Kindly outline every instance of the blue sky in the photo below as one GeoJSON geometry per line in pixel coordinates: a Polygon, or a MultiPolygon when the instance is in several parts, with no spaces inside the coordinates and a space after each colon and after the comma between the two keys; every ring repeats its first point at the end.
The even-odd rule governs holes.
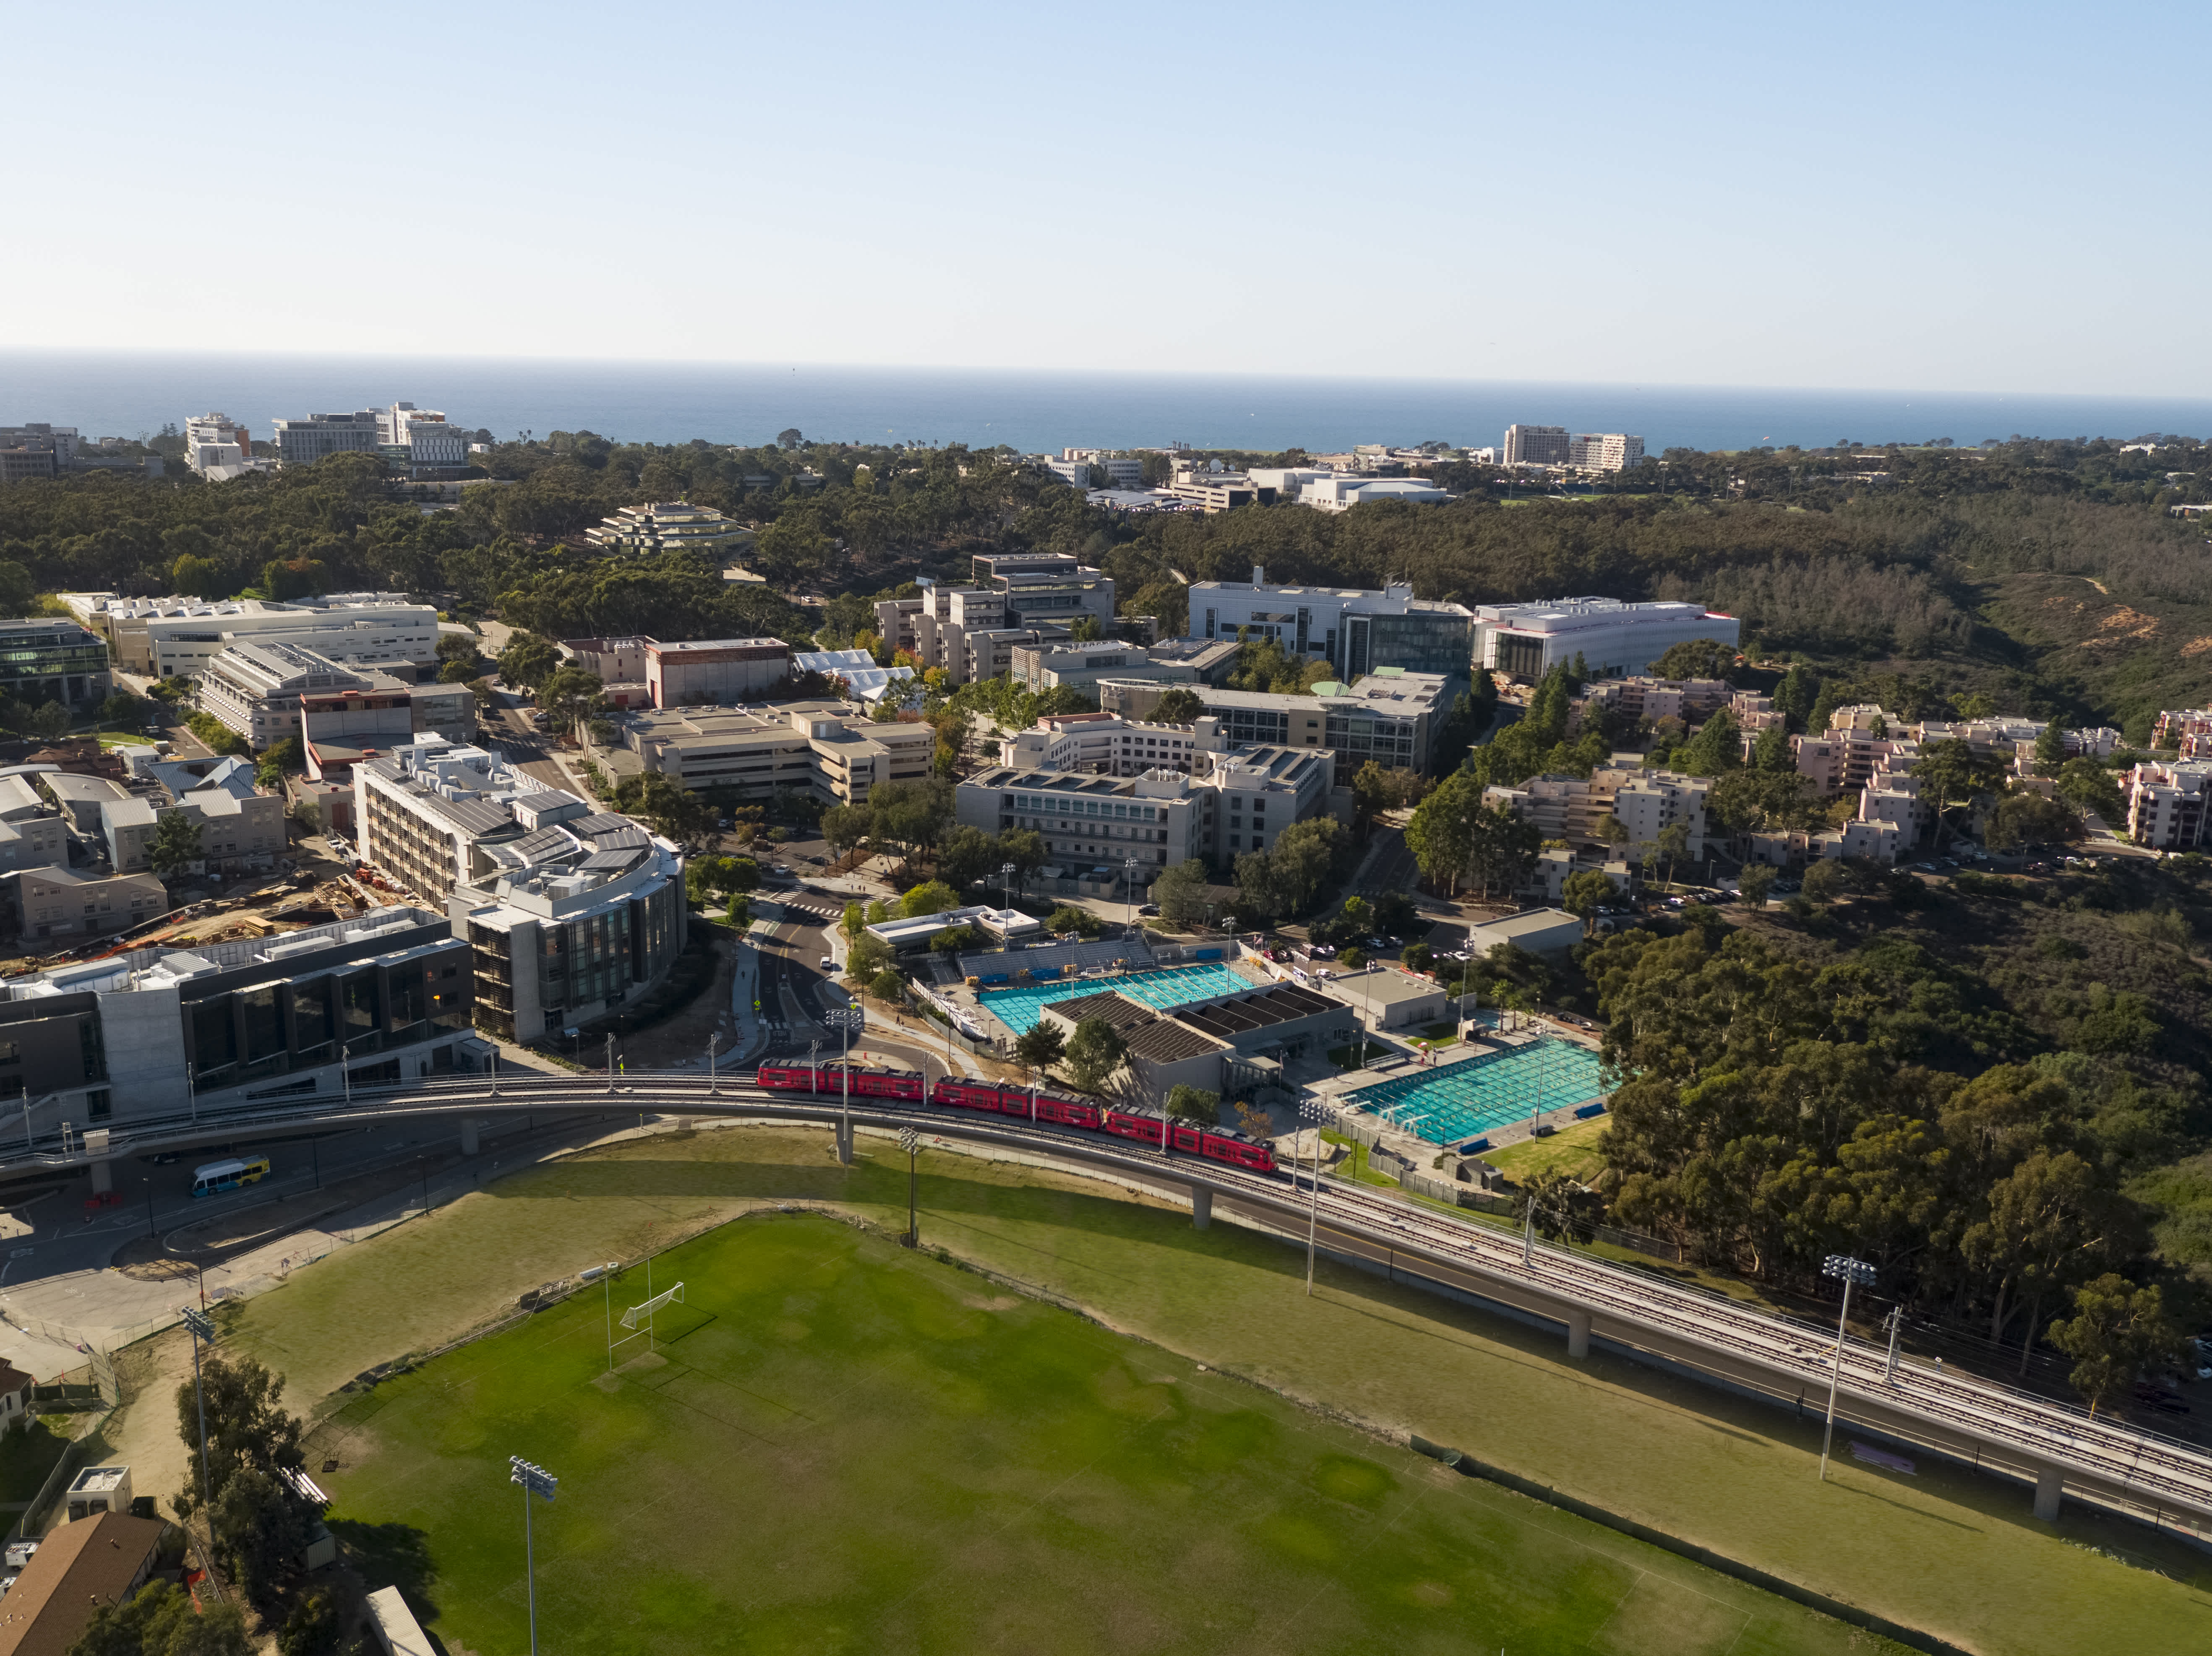
{"type": "Polygon", "coordinates": [[[0,344],[814,362],[2204,395],[2212,331],[2201,294],[2212,232],[2201,183],[2208,115],[2196,78],[2212,39],[2212,9],[1949,6],[1236,7],[1138,8],[453,5],[22,8],[9,24],[12,231],[0,240],[0,344]]]}

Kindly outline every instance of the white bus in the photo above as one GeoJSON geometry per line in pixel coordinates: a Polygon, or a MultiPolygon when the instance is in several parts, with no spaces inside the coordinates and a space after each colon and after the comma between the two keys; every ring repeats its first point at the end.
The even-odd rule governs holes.
{"type": "Polygon", "coordinates": [[[264,1156],[247,1160],[231,1159],[205,1164],[195,1168],[192,1197],[196,1198],[229,1191],[262,1180],[270,1171],[270,1163],[264,1156]]]}

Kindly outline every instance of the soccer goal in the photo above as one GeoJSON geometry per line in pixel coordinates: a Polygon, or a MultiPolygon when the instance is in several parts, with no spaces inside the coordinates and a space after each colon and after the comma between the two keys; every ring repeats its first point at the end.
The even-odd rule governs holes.
{"type": "Polygon", "coordinates": [[[645,1302],[628,1308],[619,1320],[620,1325],[629,1332],[619,1338],[611,1338],[609,1347],[610,1368],[614,1366],[616,1350],[640,1338],[647,1339],[648,1354],[654,1350],[655,1316],[659,1310],[670,1304],[683,1304],[685,1299],[685,1284],[680,1281],[670,1289],[653,1295],[645,1302]]]}

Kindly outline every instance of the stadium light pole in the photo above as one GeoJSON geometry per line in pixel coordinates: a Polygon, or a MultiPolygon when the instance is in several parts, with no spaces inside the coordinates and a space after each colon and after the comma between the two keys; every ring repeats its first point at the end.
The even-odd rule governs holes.
{"type": "Polygon", "coordinates": [[[1832,1442],[1840,1375],[1840,1362],[1847,1332],[1847,1317],[1853,1285],[1873,1285],[1876,1274],[1875,1266],[1847,1255],[1828,1255],[1822,1266],[1822,1275],[1843,1279],[1844,1290],[1838,1338],[1832,1368],[1832,1382],[1819,1475],[1820,1481],[1825,1482],[1832,1442]]]}
{"type": "Polygon", "coordinates": [[[851,1130],[849,1118],[850,1087],[850,1038],[854,1032],[865,1029],[865,1009],[860,1003],[854,1002],[825,1014],[825,1022],[841,1031],[841,1076],[842,1098],[837,1151],[841,1165],[851,1164],[851,1130]]]}
{"type": "Polygon", "coordinates": [[[919,1133],[912,1126],[900,1129],[899,1145],[909,1156],[909,1228],[904,1239],[904,1245],[910,1248],[918,1248],[918,1222],[916,1213],[915,1160],[919,1147],[919,1133]]]}
{"type": "Polygon", "coordinates": [[[537,1649],[534,1588],[534,1544],[532,1532],[531,1496],[534,1495],[550,1501],[555,1498],[558,1479],[543,1469],[518,1456],[510,1458],[511,1482],[523,1489],[526,1525],[526,1562],[531,1653],[536,1656],[537,1649]]]}
{"type": "Polygon", "coordinates": [[[210,1502],[207,1442],[204,1393],[201,1375],[201,1350],[203,1344],[211,1344],[216,1336],[212,1320],[203,1311],[187,1307],[179,1308],[181,1316],[192,1337],[194,1363],[194,1386],[198,1420],[200,1476],[203,1512],[206,1513],[212,1538],[212,1517],[210,1502]]]}
{"type": "Polygon", "coordinates": [[[1002,908],[1011,910],[1010,895],[1011,878],[1015,870],[1015,864],[1010,861],[1002,863],[1000,869],[1002,883],[1002,908]]]}
{"type": "Polygon", "coordinates": [[[1310,1189],[1309,1253],[1306,1291],[1308,1298],[1313,1295],[1317,1237],[1317,1210],[1321,1172],[1321,1132],[1322,1122],[1335,1119],[1337,1112],[1334,1106],[1310,1099],[1300,1106],[1300,1113],[1314,1124],[1314,1162],[1310,1189]]]}
{"type": "Polygon", "coordinates": [[[1125,872],[1125,902],[1127,911],[1127,924],[1131,931],[1134,931],[1134,897],[1135,890],[1134,877],[1138,864],[1137,858],[1132,855],[1125,857],[1123,864],[1125,872]]]}

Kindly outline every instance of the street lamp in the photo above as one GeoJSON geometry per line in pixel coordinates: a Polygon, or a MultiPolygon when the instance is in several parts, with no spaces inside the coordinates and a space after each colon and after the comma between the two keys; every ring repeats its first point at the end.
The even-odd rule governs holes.
{"type": "Polygon", "coordinates": [[[916,1216],[915,1162],[920,1143],[918,1131],[910,1127],[901,1128],[898,1139],[901,1149],[909,1156],[909,1228],[903,1240],[904,1245],[910,1248],[918,1247],[918,1223],[916,1216]]]}
{"type": "Polygon", "coordinates": [[[856,1002],[824,1013],[824,1023],[841,1031],[841,1077],[842,1093],[837,1150],[840,1164],[849,1165],[851,1159],[851,1131],[849,1119],[850,1081],[849,1053],[851,1035],[865,1030],[865,1009],[856,1002]]]}
{"type": "Polygon", "coordinates": [[[1847,1332],[1847,1317],[1853,1285],[1872,1285],[1875,1279],[1875,1267],[1850,1256],[1829,1255],[1823,1263],[1822,1275],[1843,1279],[1844,1293],[1838,1325],[1838,1333],[1832,1369],[1832,1380],[1819,1477],[1824,1483],[1830,1453],[1840,1377],[1840,1362],[1847,1332]]]}
{"type": "Polygon", "coordinates": [[[1300,1115],[1314,1123],[1314,1164],[1310,1191],[1309,1254],[1306,1293],[1310,1298],[1313,1292],[1317,1235],[1317,1209],[1321,1173],[1321,1127],[1323,1121],[1334,1121],[1339,1113],[1336,1107],[1321,1101],[1309,1100],[1301,1104],[1300,1115]]]}
{"type": "Polygon", "coordinates": [[[710,1096],[717,1093],[715,1057],[718,1042],[718,1031],[709,1031],[708,1049],[709,1089],[710,1096]]]}
{"type": "Polygon", "coordinates": [[[188,1307],[179,1308],[182,1318],[191,1334],[193,1343],[195,1395],[198,1418],[200,1471],[203,1510],[206,1514],[212,1538],[212,1514],[209,1507],[210,1501],[207,1442],[200,1356],[203,1344],[211,1344],[216,1336],[212,1320],[201,1310],[188,1307]]]}
{"type": "Polygon", "coordinates": [[[526,1563],[529,1611],[530,1647],[532,1656],[537,1656],[534,1589],[534,1549],[532,1533],[530,1498],[533,1494],[550,1501],[555,1499],[558,1479],[540,1467],[518,1456],[510,1458],[511,1482],[521,1487],[525,1495],[526,1538],[526,1563]]]}
{"type": "Polygon", "coordinates": [[[1134,876],[1139,864],[1136,858],[1133,855],[1125,857],[1123,864],[1125,872],[1125,899],[1128,912],[1127,923],[1131,930],[1134,930],[1134,876]]]}

